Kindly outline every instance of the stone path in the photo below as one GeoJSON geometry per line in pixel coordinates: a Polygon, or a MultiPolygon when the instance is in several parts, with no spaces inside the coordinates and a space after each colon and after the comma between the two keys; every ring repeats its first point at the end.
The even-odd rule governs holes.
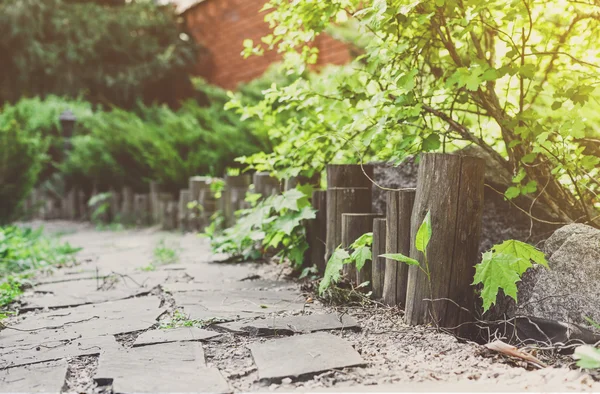
{"type": "Polygon", "coordinates": [[[0,331],[0,392],[98,392],[107,393],[196,392],[227,393],[245,391],[434,391],[507,389],[600,390],[590,376],[566,367],[531,371],[507,363],[476,345],[460,343],[454,338],[426,328],[404,326],[397,312],[382,307],[333,309],[314,302],[294,283],[282,278],[281,267],[273,265],[215,263],[226,256],[212,256],[206,241],[193,234],[164,233],[151,229],[135,231],[97,231],[86,224],[46,223],[46,231],[66,233],[62,239],[85,249],[78,256],[79,264],[35,279],[33,288],[27,291],[18,304],[20,314],[5,321],[8,328],[0,331]],[[178,261],[172,264],[159,265],[154,256],[154,249],[161,243],[178,251],[178,261]]]}

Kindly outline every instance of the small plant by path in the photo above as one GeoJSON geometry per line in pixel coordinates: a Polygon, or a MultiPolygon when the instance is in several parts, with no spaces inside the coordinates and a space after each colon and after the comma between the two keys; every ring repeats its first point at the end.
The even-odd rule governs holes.
{"type": "MultiPolygon", "coordinates": [[[[28,284],[28,279],[37,272],[54,267],[59,267],[74,263],[74,255],[82,248],[76,248],[66,243],[60,243],[57,239],[44,236],[42,228],[35,230],[13,226],[0,227],[0,307],[6,306],[22,293],[22,288],[28,284]]],[[[0,319],[6,317],[6,312],[0,310],[0,319]]]]}
{"type": "Polygon", "coordinates": [[[176,263],[179,259],[179,252],[175,249],[168,246],[163,238],[154,249],[153,252],[153,261],[146,266],[141,268],[142,271],[154,271],[158,266],[172,264],[176,263]]]}
{"type": "Polygon", "coordinates": [[[205,328],[211,325],[223,322],[223,320],[214,318],[205,320],[191,319],[184,313],[176,309],[171,320],[160,324],[159,329],[170,329],[182,327],[190,327],[205,328]]]}

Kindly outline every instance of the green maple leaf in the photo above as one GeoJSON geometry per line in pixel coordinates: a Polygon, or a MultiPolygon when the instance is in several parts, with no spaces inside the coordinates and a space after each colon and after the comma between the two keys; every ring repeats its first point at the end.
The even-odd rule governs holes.
{"type": "Polygon", "coordinates": [[[272,204],[274,209],[279,212],[285,208],[294,211],[299,211],[299,205],[303,205],[302,200],[307,198],[305,194],[300,191],[296,189],[291,189],[280,195],[275,197],[272,204]]]}
{"type": "Polygon", "coordinates": [[[481,293],[481,297],[483,300],[484,313],[495,303],[499,289],[502,289],[506,295],[517,301],[517,283],[520,279],[517,266],[519,259],[511,254],[496,254],[490,251],[483,254],[483,261],[475,266],[476,270],[473,285],[482,283],[483,287],[481,293]]]}
{"type": "Polygon", "coordinates": [[[302,221],[315,218],[315,210],[308,206],[303,208],[298,212],[289,212],[284,215],[279,217],[274,223],[274,228],[281,231],[287,235],[291,235],[295,228],[301,225],[302,221]]]}
{"type": "Polygon", "coordinates": [[[371,248],[367,246],[361,246],[354,250],[350,258],[355,262],[357,270],[360,271],[364,266],[367,261],[372,259],[372,255],[371,248]]]}
{"type": "Polygon", "coordinates": [[[515,240],[508,240],[498,245],[495,245],[492,249],[495,254],[508,254],[513,256],[519,260],[516,264],[518,270],[518,274],[522,275],[526,270],[532,266],[530,260],[547,268],[549,268],[548,263],[543,252],[537,249],[533,246],[523,242],[515,240]]]}
{"type": "Polygon", "coordinates": [[[346,260],[350,258],[348,252],[343,249],[338,248],[334,252],[327,263],[324,275],[319,285],[319,294],[323,294],[324,291],[328,289],[331,285],[339,281],[341,277],[341,272],[346,260]]]}

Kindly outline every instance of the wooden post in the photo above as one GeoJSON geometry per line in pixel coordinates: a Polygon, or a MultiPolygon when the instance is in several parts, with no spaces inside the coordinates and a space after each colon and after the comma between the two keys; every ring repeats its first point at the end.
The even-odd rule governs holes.
{"type": "Polygon", "coordinates": [[[246,207],[245,200],[245,195],[252,180],[249,174],[245,174],[243,175],[231,176],[227,175],[225,178],[225,189],[223,195],[224,202],[223,203],[225,222],[226,227],[231,227],[235,222],[235,212],[246,207]]]}
{"type": "Polygon", "coordinates": [[[149,185],[149,189],[150,191],[149,195],[150,217],[150,221],[153,223],[158,223],[160,219],[159,197],[160,189],[160,184],[156,181],[151,181],[149,185]]]}
{"type": "Polygon", "coordinates": [[[386,219],[380,218],[376,218],[373,222],[373,233],[372,256],[372,277],[371,281],[372,287],[372,297],[377,300],[381,299],[383,295],[384,279],[385,276],[386,262],[385,258],[379,256],[385,253],[386,245],[386,219]]]}
{"type": "MultiPolygon", "coordinates": [[[[369,213],[342,213],[342,247],[347,248],[362,235],[373,231],[373,220],[381,216],[381,215],[369,213]]],[[[367,281],[371,281],[372,266],[371,261],[367,261],[364,266],[359,272],[354,264],[344,264],[344,273],[356,286],[367,281]]]]}
{"type": "Polygon", "coordinates": [[[86,193],[83,190],[79,190],[77,196],[77,202],[79,219],[84,221],[88,219],[89,219],[89,213],[87,205],[86,193]]]}
{"type": "Polygon", "coordinates": [[[189,179],[190,201],[197,203],[196,209],[190,210],[190,226],[192,229],[197,231],[203,229],[205,225],[203,220],[204,216],[203,214],[205,201],[210,195],[210,178],[202,176],[194,176],[189,179]]]}
{"type": "Polygon", "coordinates": [[[135,222],[133,215],[133,202],[134,198],[133,196],[133,192],[131,188],[127,186],[122,187],[121,198],[122,196],[120,213],[122,222],[130,224],[135,222]]]}
{"type": "MultiPolygon", "coordinates": [[[[411,239],[413,240],[428,211],[431,215],[432,229],[432,237],[427,252],[431,281],[427,281],[427,276],[415,266],[411,266],[409,270],[405,320],[412,325],[430,323],[440,327],[453,328],[465,323],[474,321],[474,289],[471,285],[475,271],[474,266],[477,260],[480,235],[483,203],[485,162],[479,158],[446,154],[423,154],[419,168],[417,189],[411,223],[411,239]],[[431,302],[423,299],[438,300],[431,302]]],[[[423,253],[417,251],[413,241],[410,256],[425,266],[423,253]]],[[[455,331],[459,336],[468,335],[473,325],[464,325],[455,331]]]]}
{"type": "Polygon", "coordinates": [[[120,195],[115,189],[111,188],[110,191],[111,194],[109,203],[110,205],[110,220],[113,222],[119,222],[121,221],[120,212],[120,203],[121,197],[120,195]]]}
{"type": "Polygon", "coordinates": [[[177,207],[178,203],[175,201],[167,201],[162,203],[164,208],[163,217],[162,228],[165,230],[174,230],[177,226],[177,219],[178,211],[177,207]]]}
{"type": "Polygon", "coordinates": [[[271,177],[269,172],[257,172],[253,174],[254,192],[261,194],[263,198],[264,198],[281,193],[281,183],[276,177],[271,177]]]}
{"type": "Polygon", "coordinates": [[[365,187],[370,188],[372,187],[372,183],[369,178],[373,179],[374,166],[368,164],[360,165],[341,165],[329,164],[327,167],[327,188],[348,187],[365,187]]]}
{"type": "Polygon", "coordinates": [[[329,188],[327,191],[326,216],[327,214],[326,235],[326,252],[325,261],[328,261],[334,251],[342,242],[342,213],[370,213],[371,209],[371,187],[364,188],[329,188]]]}
{"type": "Polygon", "coordinates": [[[65,211],[64,215],[67,220],[73,221],[77,219],[77,198],[78,190],[75,188],[73,188],[67,192],[65,199],[65,211]]]}
{"type": "Polygon", "coordinates": [[[137,225],[141,226],[148,225],[151,221],[150,198],[150,194],[134,194],[134,198],[133,209],[135,220],[137,225]]]}
{"type": "MultiPolygon", "coordinates": [[[[411,236],[410,230],[411,226],[411,218],[415,196],[415,191],[387,191],[386,218],[386,242],[385,253],[401,253],[407,256],[410,254],[411,236]]],[[[399,306],[403,308],[406,304],[406,296],[408,276],[408,265],[391,260],[387,260],[385,266],[385,273],[383,291],[382,295],[384,303],[390,306],[399,306]]]]}
{"type": "Polygon", "coordinates": [[[309,246],[307,257],[308,261],[306,265],[310,266],[314,264],[318,269],[320,273],[324,273],[326,265],[325,256],[325,248],[327,233],[326,229],[327,225],[327,191],[314,191],[312,195],[312,207],[317,210],[315,219],[310,220],[307,226],[307,239],[309,246]]]}
{"type": "Polygon", "coordinates": [[[179,229],[184,232],[189,230],[189,210],[187,206],[191,199],[190,191],[187,189],[183,190],[180,190],[178,205],[178,217],[179,229]]]}

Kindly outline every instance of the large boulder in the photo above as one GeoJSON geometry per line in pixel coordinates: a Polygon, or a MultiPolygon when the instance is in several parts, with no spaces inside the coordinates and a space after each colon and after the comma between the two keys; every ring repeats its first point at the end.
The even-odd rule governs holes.
{"type": "Polygon", "coordinates": [[[545,243],[544,250],[550,266],[549,270],[539,266],[527,272],[520,283],[518,292],[519,302],[514,311],[514,315],[527,315],[552,320],[576,324],[590,328],[594,328],[587,322],[586,317],[600,323],[600,230],[581,224],[571,224],[558,229],[545,243]]]}

